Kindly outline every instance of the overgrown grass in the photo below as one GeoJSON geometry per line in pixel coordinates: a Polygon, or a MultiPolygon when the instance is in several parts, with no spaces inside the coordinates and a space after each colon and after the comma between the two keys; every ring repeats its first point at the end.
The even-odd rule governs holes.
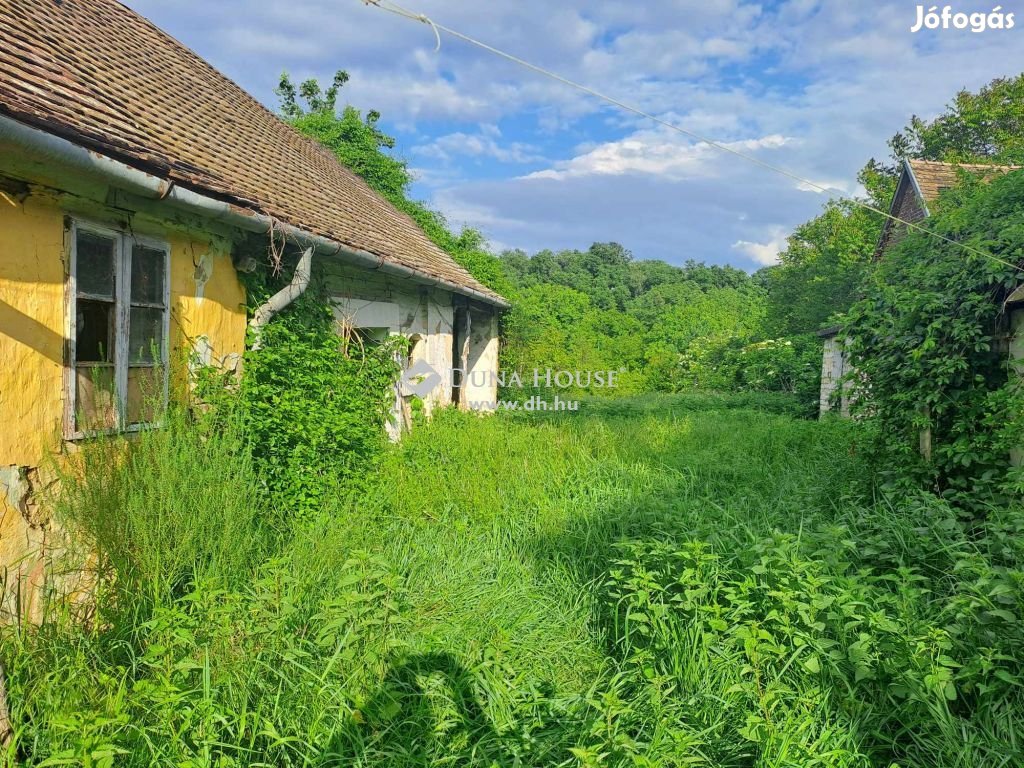
{"type": "Polygon", "coordinates": [[[2,642],[16,732],[9,754],[29,765],[357,765],[917,766],[1011,766],[1024,761],[1018,737],[1024,727],[1021,695],[1021,513],[994,509],[987,521],[966,523],[934,498],[876,499],[859,451],[856,425],[795,420],[782,402],[685,397],[587,403],[580,412],[542,418],[511,415],[486,419],[446,412],[388,453],[365,492],[288,526],[267,529],[240,435],[205,435],[183,420],[141,438],[125,459],[89,469],[66,508],[98,541],[108,563],[98,612],[86,630],[56,619],[42,629],[10,628],[2,642]]]}

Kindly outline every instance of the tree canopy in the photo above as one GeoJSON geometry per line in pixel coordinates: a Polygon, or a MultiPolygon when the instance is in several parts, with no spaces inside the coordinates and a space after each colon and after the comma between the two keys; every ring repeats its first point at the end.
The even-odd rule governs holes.
{"type": "Polygon", "coordinates": [[[364,115],[356,108],[348,104],[338,114],[338,96],[350,77],[340,69],[326,89],[313,79],[302,82],[297,89],[286,72],[282,75],[277,89],[282,117],[299,131],[323,144],[345,165],[366,181],[369,185],[401,211],[409,215],[434,243],[449,254],[483,284],[503,294],[510,288],[496,258],[485,249],[485,237],[477,230],[468,227],[454,233],[441,213],[410,197],[410,189],[414,179],[405,160],[392,154],[397,142],[379,127],[380,113],[372,109],[364,115]]]}
{"type": "MultiPolygon", "coordinates": [[[[831,200],[821,215],[797,228],[780,258],[780,265],[765,270],[769,293],[768,327],[774,334],[812,333],[844,312],[859,298],[860,284],[871,273],[873,256],[885,218],[848,200],[831,200]]],[[[886,212],[893,196],[902,160],[914,158],[952,162],[1024,164],[1024,74],[1015,77],[996,79],[975,93],[961,91],[940,115],[929,121],[916,116],[888,142],[892,153],[888,163],[870,159],[857,178],[866,193],[858,200],[886,212]]]]}

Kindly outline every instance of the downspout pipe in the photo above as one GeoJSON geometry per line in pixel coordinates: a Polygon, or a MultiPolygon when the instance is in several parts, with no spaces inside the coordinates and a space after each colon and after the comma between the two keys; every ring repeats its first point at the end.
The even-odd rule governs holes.
{"type": "Polygon", "coordinates": [[[64,166],[90,176],[100,176],[116,187],[140,196],[160,201],[173,208],[247,231],[263,233],[278,232],[323,255],[338,256],[351,263],[424,284],[434,286],[502,308],[509,308],[508,302],[474,289],[389,261],[370,253],[282,222],[278,222],[263,214],[201,194],[49,133],[0,114],[0,144],[12,144],[27,151],[31,157],[41,160],[57,161],[64,166]]]}
{"type": "Polygon", "coordinates": [[[311,282],[313,249],[309,247],[304,252],[297,265],[291,282],[275,294],[257,309],[249,323],[251,334],[253,350],[258,350],[261,345],[262,331],[274,316],[287,307],[307,290],[311,282]]]}

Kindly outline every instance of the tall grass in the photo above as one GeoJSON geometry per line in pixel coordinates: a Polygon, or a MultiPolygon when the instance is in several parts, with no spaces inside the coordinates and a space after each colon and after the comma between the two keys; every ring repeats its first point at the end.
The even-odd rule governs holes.
{"type": "Polygon", "coordinates": [[[62,513],[81,525],[101,553],[103,583],[95,619],[85,628],[56,618],[41,629],[10,627],[2,638],[16,733],[8,755],[30,765],[433,765],[980,766],[1021,764],[1021,571],[1023,515],[1007,508],[967,525],[937,499],[877,499],[859,452],[856,425],[793,420],[782,404],[715,396],[586,403],[578,414],[481,418],[445,412],[390,451],[360,494],[328,504],[317,517],[268,527],[268,515],[240,436],[227,429],[210,435],[182,418],[110,457],[101,443],[85,451],[81,483],[65,498],[62,513]]]}
{"type": "Polygon", "coordinates": [[[145,589],[156,599],[171,599],[202,580],[219,580],[224,587],[235,587],[251,577],[256,566],[273,545],[277,532],[268,522],[264,501],[257,492],[257,477],[237,424],[227,419],[210,428],[196,422],[187,414],[174,408],[165,414],[163,429],[147,431],[127,441],[99,440],[83,445],[60,470],[61,480],[53,503],[57,512],[99,556],[98,576],[119,590],[129,600],[145,589]]]}

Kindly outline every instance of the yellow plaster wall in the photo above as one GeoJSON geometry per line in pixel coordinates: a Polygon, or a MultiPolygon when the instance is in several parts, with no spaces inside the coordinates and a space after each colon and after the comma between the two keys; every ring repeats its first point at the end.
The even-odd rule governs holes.
{"type": "MultiPolygon", "coordinates": [[[[57,446],[63,410],[64,301],[64,213],[55,199],[35,194],[21,203],[0,195],[0,465],[38,466],[46,453],[57,446]]],[[[171,363],[183,361],[195,338],[206,336],[217,361],[243,352],[246,323],[244,290],[233,267],[227,246],[173,232],[155,233],[171,245],[171,363]],[[197,271],[209,273],[201,289],[196,279],[197,271]]]]}
{"type": "Polygon", "coordinates": [[[64,324],[64,237],[63,216],[53,201],[40,197],[30,197],[20,205],[12,198],[0,195],[0,465],[37,466],[59,436],[62,411],[64,324]]]}
{"type": "MultiPolygon", "coordinates": [[[[4,192],[0,197],[0,482],[0,583],[8,599],[15,582],[21,591],[38,595],[49,551],[58,546],[59,531],[33,497],[22,497],[20,491],[39,482],[40,474],[33,469],[45,464],[47,455],[60,450],[63,412],[65,212],[56,196],[40,193],[20,200],[4,192]]],[[[132,223],[137,231],[166,240],[171,246],[171,287],[170,358],[172,365],[184,362],[196,338],[207,337],[212,362],[233,365],[243,351],[246,327],[245,294],[232,263],[227,243],[213,238],[204,239],[139,221],[132,223]],[[209,276],[200,288],[196,274],[209,276]]],[[[184,381],[183,365],[174,369],[173,378],[184,381]]]]}
{"type": "MultiPolygon", "coordinates": [[[[246,326],[245,292],[234,267],[227,247],[173,234],[165,237],[171,246],[171,344],[170,359],[172,364],[185,362],[200,337],[205,337],[211,349],[213,364],[233,366],[244,350],[246,326]],[[205,272],[208,278],[202,286],[195,278],[205,272]]],[[[186,371],[180,364],[173,372],[179,382],[186,371]]]]}

